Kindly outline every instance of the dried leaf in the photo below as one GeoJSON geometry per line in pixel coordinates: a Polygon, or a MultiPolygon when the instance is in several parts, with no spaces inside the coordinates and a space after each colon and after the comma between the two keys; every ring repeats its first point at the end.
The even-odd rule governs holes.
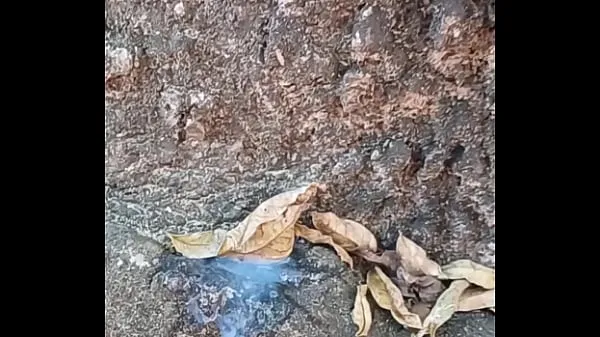
{"type": "Polygon", "coordinates": [[[419,329],[422,327],[421,320],[417,314],[410,312],[406,306],[401,292],[390,279],[379,267],[375,267],[375,269],[368,272],[367,277],[367,284],[373,297],[379,306],[384,309],[389,310],[396,321],[406,327],[419,329]]]}
{"type": "Polygon", "coordinates": [[[457,260],[442,267],[442,274],[438,277],[441,279],[465,279],[471,283],[482,287],[486,289],[495,289],[495,269],[490,268],[466,259],[461,260],[457,260]]]}
{"type": "Polygon", "coordinates": [[[429,304],[433,304],[445,288],[441,281],[434,277],[430,276],[421,276],[416,279],[414,283],[410,287],[412,291],[416,293],[421,302],[429,304]]]}
{"type": "Polygon", "coordinates": [[[282,193],[271,198],[261,204],[236,227],[228,232],[220,230],[201,232],[183,235],[168,234],[175,249],[183,255],[190,258],[208,258],[223,255],[238,256],[242,254],[252,254],[258,257],[276,259],[288,256],[291,252],[295,238],[293,226],[302,212],[309,207],[309,202],[319,191],[325,189],[324,185],[313,184],[294,190],[282,193]]]}
{"type": "Polygon", "coordinates": [[[427,275],[419,276],[414,276],[407,272],[403,267],[398,267],[396,274],[396,279],[401,286],[399,286],[405,296],[408,294],[414,294],[413,296],[418,298],[421,302],[431,304],[435,302],[439,295],[445,288],[441,281],[435,277],[427,275]],[[407,287],[407,291],[406,293],[402,287],[407,287]]]}
{"type": "Polygon", "coordinates": [[[494,312],[495,302],[495,289],[487,290],[482,288],[476,287],[478,288],[469,288],[460,296],[458,309],[457,311],[463,312],[467,311],[471,311],[488,308],[494,312]]]}
{"type": "Polygon", "coordinates": [[[392,277],[393,282],[396,284],[401,291],[404,297],[417,298],[416,292],[414,292],[415,288],[413,284],[417,279],[406,272],[402,266],[397,266],[395,273],[396,277],[392,277]]]}
{"type": "Polygon", "coordinates": [[[262,248],[277,237],[288,227],[295,223],[302,211],[308,207],[307,203],[315,196],[318,190],[324,189],[324,187],[314,183],[307,186],[279,194],[269,199],[262,203],[235,228],[228,232],[226,240],[219,253],[223,254],[231,251],[239,253],[244,253],[253,251],[262,248]],[[250,242],[247,242],[258,232],[257,237],[250,242]]]}
{"type": "Polygon", "coordinates": [[[206,231],[183,235],[177,234],[166,233],[175,249],[184,256],[190,258],[203,259],[217,256],[225,239],[227,232],[224,230],[215,230],[213,231],[206,231]]]}
{"type": "Polygon", "coordinates": [[[416,293],[414,293],[411,289],[410,285],[405,279],[396,277],[390,277],[393,282],[399,289],[403,295],[403,297],[414,299],[418,298],[417,297],[416,293]]]}
{"type": "Polygon", "coordinates": [[[379,255],[371,251],[365,250],[356,253],[362,257],[367,261],[378,264],[386,268],[391,274],[395,274],[397,269],[400,267],[400,259],[396,252],[392,250],[387,250],[379,255]]]}
{"type": "Polygon", "coordinates": [[[366,285],[358,285],[357,288],[357,292],[355,300],[354,307],[352,313],[352,318],[354,323],[358,326],[358,330],[355,336],[360,336],[362,337],[367,336],[372,322],[372,315],[369,303],[366,297],[368,286],[366,285]]]}
{"type": "Polygon", "coordinates": [[[291,226],[283,232],[266,246],[255,251],[244,253],[226,253],[223,255],[228,256],[249,259],[257,258],[264,259],[283,259],[287,257],[292,253],[295,241],[295,230],[293,226],[291,226]]]}
{"type": "Polygon", "coordinates": [[[462,280],[457,280],[452,282],[448,288],[440,295],[428,316],[427,316],[423,322],[423,328],[417,332],[416,337],[421,337],[429,334],[434,337],[438,328],[451,318],[453,314],[457,311],[461,294],[470,286],[469,282],[462,280]]]}
{"type": "Polygon", "coordinates": [[[407,271],[401,264],[396,270],[396,277],[403,282],[408,285],[410,285],[416,282],[418,278],[417,276],[414,276],[407,271]]]}
{"type": "Polygon", "coordinates": [[[377,242],[375,236],[365,227],[361,224],[351,220],[339,218],[338,216],[330,212],[323,213],[315,212],[311,212],[312,221],[316,229],[322,232],[323,234],[331,236],[333,240],[345,249],[350,252],[358,250],[364,250],[377,251],[377,242]]]}
{"type": "Polygon", "coordinates": [[[396,251],[401,258],[402,264],[409,274],[416,275],[416,276],[421,275],[438,276],[441,272],[440,266],[435,262],[429,259],[424,249],[419,246],[411,240],[407,238],[400,233],[396,245],[396,251]]]}
{"type": "MultiPolygon", "coordinates": [[[[252,237],[236,249],[234,253],[247,254],[253,253],[270,245],[280,237],[282,233],[291,228],[293,237],[293,227],[302,212],[306,210],[309,206],[308,204],[290,205],[283,215],[274,220],[259,225],[256,231],[252,237]]],[[[288,240],[284,240],[285,248],[286,249],[288,240]]],[[[293,246],[294,239],[292,237],[291,241],[293,246]]]]}
{"type": "Polygon", "coordinates": [[[298,223],[295,226],[296,231],[296,235],[303,238],[312,243],[317,244],[327,244],[333,247],[338,255],[340,256],[341,260],[345,262],[353,269],[353,261],[347,251],[339,245],[335,243],[333,239],[329,236],[325,235],[318,230],[312,229],[298,223]]]}
{"type": "Polygon", "coordinates": [[[387,290],[385,283],[380,278],[375,270],[370,270],[367,274],[367,284],[369,291],[377,304],[383,309],[387,310],[391,310],[392,306],[392,300],[390,295],[387,290]]]}

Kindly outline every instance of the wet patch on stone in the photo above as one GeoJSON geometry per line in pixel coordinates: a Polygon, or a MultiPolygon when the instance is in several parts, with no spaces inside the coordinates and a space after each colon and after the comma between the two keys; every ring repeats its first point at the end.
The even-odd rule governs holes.
{"type": "Polygon", "coordinates": [[[184,300],[185,306],[184,314],[186,323],[201,327],[207,325],[216,325],[222,337],[251,337],[258,336],[275,328],[290,314],[292,304],[285,299],[284,290],[288,287],[297,287],[305,277],[302,272],[296,268],[297,263],[294,257],[281,262],[252,262],[223,257],[201,260],[190,259],[173,255],[165,255],[163,259],[157,277],[162,287],[184,300]]]}

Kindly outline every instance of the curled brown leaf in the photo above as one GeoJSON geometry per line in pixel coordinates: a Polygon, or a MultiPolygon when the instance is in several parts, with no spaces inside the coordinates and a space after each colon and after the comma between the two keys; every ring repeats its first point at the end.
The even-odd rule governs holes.
{"type": "Polygon", "coordinates": [[[373,269],[367,275],[367,283],[369,290],[380,307],[384,309],[390,310],[393,317],[396,321],[406,327],[420,329],[422,326],[420,317],[416,314],[409,311],[404,302],[403,296],[401,292],[392,281],[378,266],[373,269]]]}
{"type": "Polygon", "coordinates": [[[494,312],[495,302],[495,289],[488,290],[478,287],[476,288],[470,288],[466,290],[461,294],[457,311],[463,312],[467,311],[471,311],[488,308],[494,312]]]}
{"type": "Polygon", "coordinates": [[[436,276],[440,275],[441,269],[437,263],[429,259],[424,249],[400,233],[396,245],[396,251],[399,255],[403,266],[409,274],[417,276],[423,275],[436,276]]]}
{"type": "Polygon", "coordinates": [[[459,279],[465,279],[471,283],[487,289],[495,289],[495,269],[490,268],[466,259],[454,261],[442,267],[442,274],[438,277],[441,279],[450,279],[454,280],[459,279]]]}
{"type": "Polygon", "coordinates": [[[370,250],[364,250],[356,253],[367,261],[378,264],[383,267],[391,274],[395,274],[397,269],[400,267],[400,259],[396,252],[392,250],[387,250],[378,255],[370,250]]]}
{"type": "Polygon", "coordinates": [[[226,236],[226,231],[217,229],[218,230],[210,231],[198,232],[190,234],[178,234],[166,233],[176,251],[189,258],[200,259],[209,258],[217,256],[226,236]]]}
{"type": "Polygon", "coordinates": [[[372,315],[369,303],[366,297],[368,287],[365,285],[358,285],[357,288],[357,292],[352,313],[353,322],[357,325],[358,329],[356,335],[356,336],[363,337],[368,335],[372,321],[372,315]]]}
{"type": "Polygon", "coordinates": [[[254,251],[249,251],[241,253],[233,252],[224,253],[224,256],[239,257],[237,258],[243,257],[243,259],[251,259],[255,258],[260,259],[270,259],[272,260],[283,259],[287,257],[292,253],[295,241],[295,230],[293,226],[290,226],[273,240],[263,247],[254,251]]]}
{"type": "Polygon", "coordinates": [[[441,281],[436,278],[431,276],[425,275],[417,278],[410,288],[418,297],[420,301],[429,304],[433,304],[445,288],[441,281]]]}
{"type": "Polygon", "coordinates": [[[313,184],[279,194],[263,202],[236,227],[227,233],[227,238],[223,246],[220,251],[220,255],[231,251],[241,253],[257,250],[265,246],[290,226],[294,224],[299,217],[301,212],[305,210],[308,206],[308,202],[315,196],[319,190],[324,190],[324,186],[313,183],[313,184]],[[254,237],[258,230],[258,236],[249,242],[250,239],[254,237]]]}
{"type": "Polygon", "coordinates": [[[167,233],[175,249],[186,257],[202,259],[222,255],[230,255],[237,256],[246,254],[269,259],[278,259],[288,256],[291,252],[295,238],[293,226],[302,212],[308,208],[311,200],[318,192],[326,188],[322,185],[314,183],[298,189],[282,193],[271,198],[262,203],[235,228],[227,232],[220,229],[210,231],[181,235],[167,233]]]}
{"type": "Polygon", "coordinates": [[[324,234],[332,237],[334,241],[345,249],[345,250],[350,252],[360,250],[364,250],[377,251],[377,242],[375,236],[365,227],[361,224],[352,220],[339,218],[338,216],[330,212],[323,213],[313,212],[311,214],[313,224],[317,230],[321,231],[324,234]]]}
{"type": "MultiPolygon", "coordinates": [[[[253,236],[251,236],[249,240],[239,246],[234,252],[242,254],[249,254],[262,249],[272,244],[283,233],[290,230],[291,228],[292,236],[294,231],[293,228],[301,213],[309,207],[308,204],[290,205],[283,214],[275,220],[264,223],[258,226],[253,236]]],[[[292,246],[294,241],[291,238],[292,246]]]]}
{"type": "Polygon", "coordinates": [[[400,290],[404,297],[413,298],[417,298],[422,302],[429,304],[434,303],[438,296],[444,289],[443,284],[434,277],[426,275],[420,276],[411,276],[401,265],[400,258],[395,251],[388,250],[379,255],[369,251],[357,253],[366,260],[378,264],[386,269],[388,273],[396,276],[390,278],[400,290]]]}
{"type": "Polygon", "coordinates": [[[375,270],[370,270],[367,274],[367,284],[369,291],[377,304],[383,309],[387,310],[391,310],[392,306],[392,300],[390,295],[385,284],[378,275],[375,270]]]}
{"type": "Polygon", "coordinates": [[[353,260],[345,249],[336,243],[334,241],[331,237],[324,234],[317,230],[309,228],[301,224],[297,223],[295,226],[296,235],[312,243],[317,244],[327,244],[334,248],[336,252],[340,257],[342,261],[346,262],[353,269],[353,260]]]}
{"type": "Polygon", "coordinates": [[[417,332],[416,337],[421,337],[429,334],[434,337],[438,328],[451,318],[453,314],[457,311],[461,294],[470,286],[469,282],[462,280],[457,280],[452,282],[448,288],[440,295],[430,312],[423,322],[422,329],[417,332]]]}
{"type": "Polygon", "coordinates": [[[404,297],[412,299],[417,299],[417,295],[411,288],[411,286],[404,278],[392,277],[390,278],[393,282],[399,289],[400,290],[404,297]]]}

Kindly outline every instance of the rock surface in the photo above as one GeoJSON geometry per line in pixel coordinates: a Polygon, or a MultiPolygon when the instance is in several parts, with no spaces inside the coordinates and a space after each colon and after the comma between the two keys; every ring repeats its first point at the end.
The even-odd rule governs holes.
{"type": "MultiPolygon", "coordinates": [[[[156,280],[165,254],[165,230],[180,232],[232,227],[264,199],[312,180],[327,184],[330,194],[314,207],[359,221],[372,230],[385,248],[392,248],[399,230],[425,248],[440,264],[462,257],[495,266],[495,24],[494,1],[439,0],[362,2],[345,0],[213,1],[107,0],[105,8],[105,336],[211,336],[216,332],[207,327],[198,330],[187,323],[183,301],[156,280]]],[[[299,287],[286,290],[292,309],[271,336],[353,336],[355,329],[349,317],[359,273],[347,270],[330,249],[303,245],[297,262],[312,273],[328,275],[323,282],[303,282],[299,287]]],[[[456,317],[438,331],[439,336],[494,336],[494,316],[480,312],[456,317]]],[[[371,336],[408,335],[384,312],[375,309],[371,336]]]]}

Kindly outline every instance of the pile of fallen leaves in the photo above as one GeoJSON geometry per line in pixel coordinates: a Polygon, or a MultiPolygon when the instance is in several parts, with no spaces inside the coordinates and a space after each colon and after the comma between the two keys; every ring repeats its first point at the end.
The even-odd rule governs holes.
{"type": "Polygon", "coordinates": [[[443,266],[429,259],[423,249],[400,233],[394,250],[379,252],[376,238],[366,227],[355,221],[340,218],[333,213],[314,212],[310,214],[314,229],[299,222],[300,215],[308,209],[318,193],[326,191],[324,185],[314,184],[276,195],[261,204],[236,227],[229,231],[220,229],[183,235],[168,234],[175,249],[186,257],[200,259],[221,256],[264,259],[283,259],[291,254],[297,236],[316,244],[326,244],[332,246],[343,261],[353,268],[351,254],[377,265],[367,273],[366,284],[358,286],[352,317],[358,328],[357,336],[367,336],[372,322],[372,314],[366,293],[370,293],[377,305],[390,312],[396,321],[413,332],[416,337],[428,335],[435,336],[436,330],[456,312],[469,311],[488,308],[495,312],[495,270],[468,260],[458,260],[443,266]]]}

